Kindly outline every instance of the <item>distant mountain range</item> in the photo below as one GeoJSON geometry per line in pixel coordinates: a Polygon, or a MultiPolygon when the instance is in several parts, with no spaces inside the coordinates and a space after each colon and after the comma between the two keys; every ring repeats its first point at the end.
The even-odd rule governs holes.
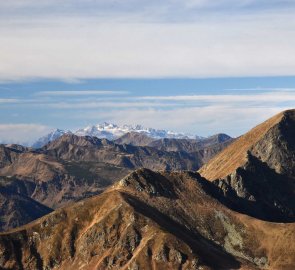
{"type": "Polygon", "coordinates": [[[115,140],[128,133],[136,133],[145,135],[150,138],[157,139],[165,138],[184,139],[195,139],[200,140],[203,138],[199,136],[183,133],[157,129],[151,128],[144,128],[143,126],[139,125],[134,126],[128,125],[119,126],[114,124],[109,123],[105,123],[86,127],[73,132],[60,129],[56,129],[46,135],[42,137],[32,144],[32,147],[36,148],[40,148],[50,142],[65,134],[69,134],[72,133],[79,136],[88,136],[100,138],[104,138],[110,140],[115,140]]]}
{"type": "Polygon", "coordinates": [[[143,133],[127,133],[117,140],[111,141],[90,136],[78,136],[69,132],[60,131],[50,135],[45,139],[55,139],[41,148],[35,149],[18,145],[0,145],[0,205],[10,204],[10,208],[4,207],[9,213],[3,211],[3,216],[8,215],[12,218],[3,219],[0,223],[0,231],[21,225],[47,213],[51,209],[55,209],[71,202],[83,199],[100,193],[115,182],[135,169],[143,167],[155,170],[179,171],[184,170],[196,170],[234,140],[228,136],[221,134],[210,137],[201,141],[190,139],[176,139],[172,138],[158,139],[151,138],[143,133]],[[26,201],[27,208],[37,209],[32,213],[28,214],[22,207],[18,207],[20,201],[26,201]],[[44,205],[42,209],[39,204],[44,205]]]}

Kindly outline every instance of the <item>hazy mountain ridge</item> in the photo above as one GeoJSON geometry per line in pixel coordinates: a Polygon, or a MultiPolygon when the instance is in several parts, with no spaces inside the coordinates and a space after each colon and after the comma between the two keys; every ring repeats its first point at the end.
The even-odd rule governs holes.
{"type": "Polygon", "coordinates": [[[233,138],[225,134],[217,134],[207,138],[203,138],[199,140],[191,139],[183,139],[165,138],[157,140],[154,140],[149,143],[148,146],[153,147],[160,150],[167,151],[172,151],[177,152],[179,151],[186,152],[190,153],[197,152],[206,148],[209,148],[226,143],[228,144],[232,142],[233,138]]]}

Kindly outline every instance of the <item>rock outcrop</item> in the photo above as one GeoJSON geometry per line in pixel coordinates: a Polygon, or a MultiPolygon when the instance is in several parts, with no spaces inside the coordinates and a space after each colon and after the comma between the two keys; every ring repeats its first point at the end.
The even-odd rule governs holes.
{"type": "Polygon", "coordinates": [[[199,170],[200,174],[207,179],[214,182],[220,189],[221,199],[224,203],[238,211],[263,219],[271,221],[295,221],[295,132],[295,110],[289,110],[275,116],[258,126],[239,138],[223,151],[221,152],[199,170]]]}

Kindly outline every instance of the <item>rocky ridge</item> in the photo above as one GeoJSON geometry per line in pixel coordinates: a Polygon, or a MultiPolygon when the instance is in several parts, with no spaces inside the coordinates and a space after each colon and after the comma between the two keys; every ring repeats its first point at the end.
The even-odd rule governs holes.
{"type": "Polygon", "coordinates": [[[0,234],[0,266],[4,269],[72,269],[78,266],[81,269],[183,269],[292,269],[295,260],[294,231],[294,224],[281,224],[264,222],[229,210],[211,196],[209,190],[215,185],[202,178],[197,173],[181,172],[176,173],[160,172],[156,173],[146,169],[134,171],[102,194],[65,208],[60,209],[30,224],[7,233],[0,234]],[[271,244],[276,239],[276,245],[271,244]]]}

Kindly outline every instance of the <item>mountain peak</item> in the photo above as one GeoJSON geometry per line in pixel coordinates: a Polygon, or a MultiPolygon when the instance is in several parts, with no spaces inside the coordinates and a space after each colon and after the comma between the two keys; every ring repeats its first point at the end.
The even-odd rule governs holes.
{"type": "Polygon", "coordinates": [[[57,128],[57,129],[52,130],[50,133],[38,139],[32,146],[34,148],[40,148],[52,141],[53,141],[58,138],[65,134],[71,134],[71,131],[67,131],[60,129],[57,128]]]}
{"type": "Polygon", "coordinates": [[[70,144],[80,146],[84,146],[82,147],[89,146],[97,146],[102,145],[102,142],[105,142],[104,139],[100,139],[96,137],[86,136],[79,136],[72,133],[66,133],[56,139],[45,146],[47,150],[48,149],[59,148],[61,147],[61,144],[70,144]]]}
{"type": "Polygon", "coordinates": [[[151,170],[145,168],[141,168],[134,171],[124,178],[118,182],[115,186],[115,188],[125,188],[133,190],[137,192],[144,192],[152,196],[156,196],[173,197],[175,196],[173,188],[170,182],[159,172],[155,172],[151,170]]]}
{"type": "Polygon", "coordinates": [[[294,186],[295,172],[295,110],[289,110],[278,114],[257,126],[244,135],[237,139],[229,146],[200,169],[199,171],[202,176],[211,181],[218,186],[221,196],[221,200],[233,209],[258,218],[270,221],[285,222],[293,222],[295,219],[295,200],[294,196],[295,190],[294,186]]]}
{"type": "MultiPolygon", "coordinates": [[[[295,115],[295,110],[289,110],[280,113],[274,116],[262,123],[258,125],[252,129],[248,132],[237,139],[228,147],[223,151],[217,155],[210,161],[204,166],[199,170],[202,176],[209,180],[213,180],[223,178],[235,171],[235,169],[243,165],[247,160],[247,155],[248,151],[255,152],[255,148],[259,142],[259,141],[264,140],[268,141],[270,138],[269,132],[275,127],[286,117],[295,115]]],[[[264,159],[268,159],[265,156],[264,159]]]]}

